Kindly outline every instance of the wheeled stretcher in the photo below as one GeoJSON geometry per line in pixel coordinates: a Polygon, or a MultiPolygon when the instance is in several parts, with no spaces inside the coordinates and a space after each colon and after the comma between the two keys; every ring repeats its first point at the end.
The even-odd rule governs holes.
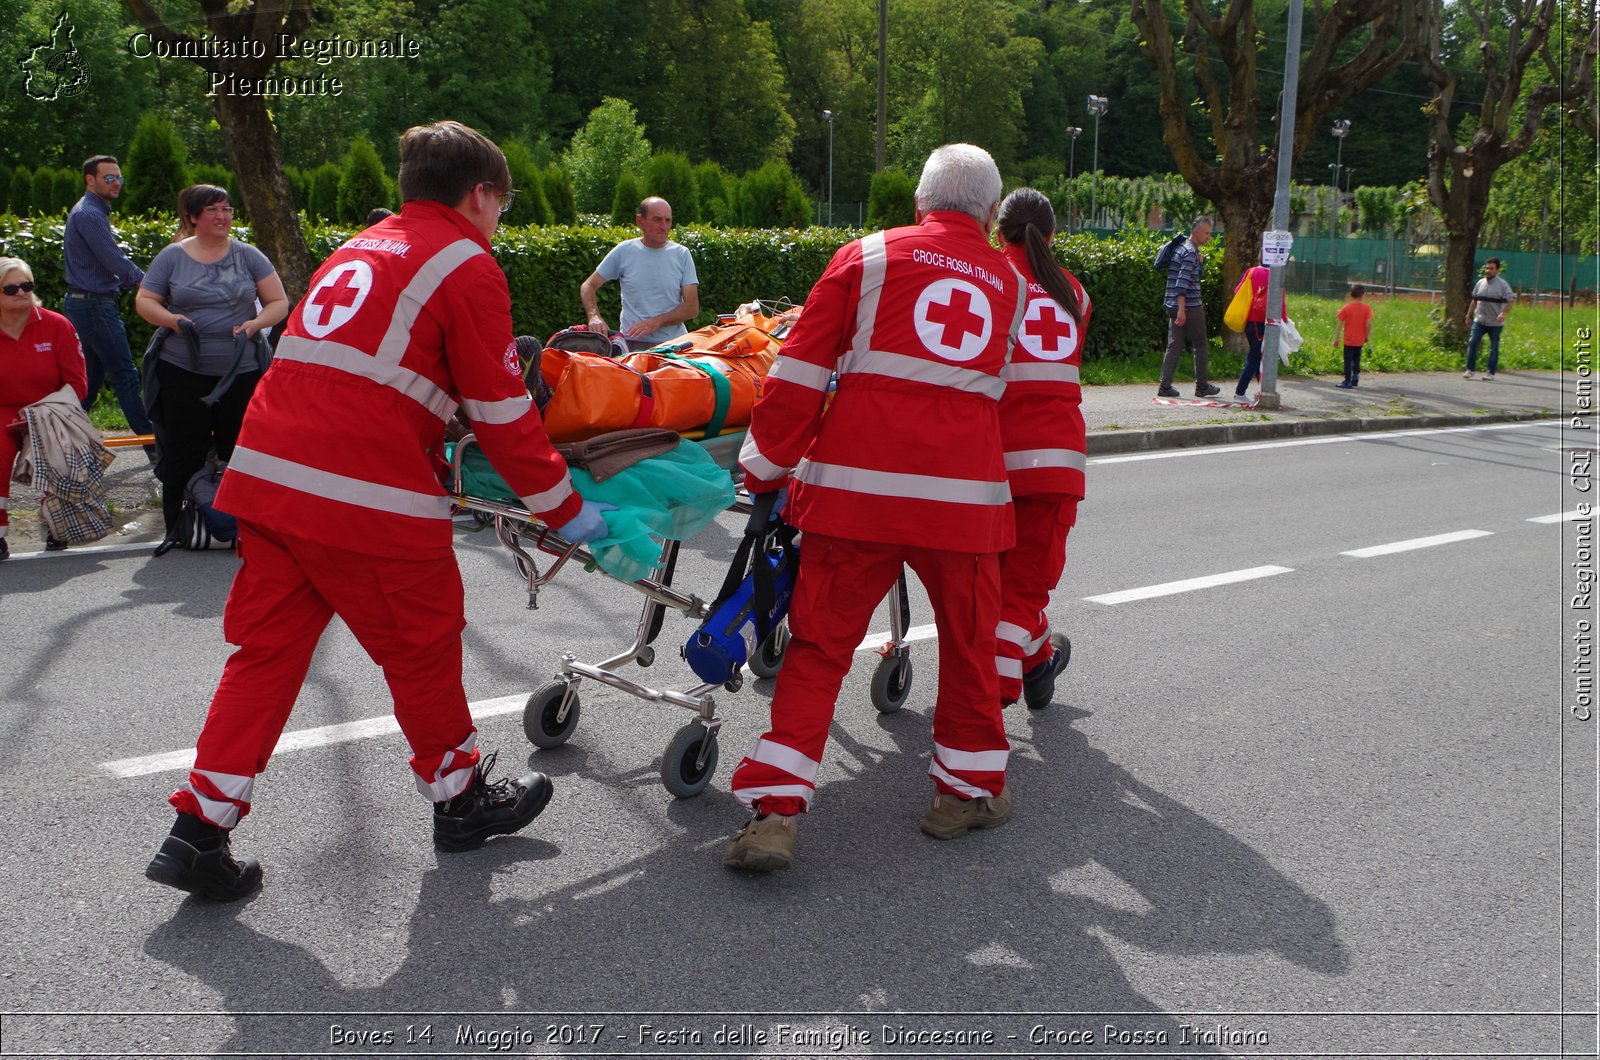
{"type": "MultiPolygon", "coordinates": [[[[644,597],[631,645],[596,663],[581,662],[572,652],[562,653],[560,672],[531,692],[523,712],[524,731],[532,745],[545,749],[558,747],[571,737],[580,719],[580,686],[585,679],[621,690],[641,700],[684,708],[695,716],[678,730],[664,748],[659,772],[663,784],[676,798],[697,797],[712,780],[718,760],[717,734],[722,722],[717,710],[715,691],[738,692],[745,678],[742,671],[722,685],[703,683],[681,690],[648,686],[622,672],[629,666],[651,667],[668,609],[683,613],[696,626],[709,615],[712,602],[674,587],[673,580],[681,541],[664,540],[656,566],[645,576],[632,581],[615,580],[632,587],[644,597]]],[[[476,442],[470,434],[456,442],[451,458],[449,486],[454,504],[492,526],[499,541],[512,553],[518,570],[526,582],[529,609],[537,609],[539,591],[565,570],[601,572],[588,548],[570,543],[518,505],[470,488],[467,466],[476,442]],[[536,556],[540,553],[551,558],[542,570],[536,556]]],[[[881,658],[871,684],[873,706],[886,713],[901,709],[910,692],[912,669],[906,634],[910,618],[904,574],[891,593],[889,641],[878,650],[881,658]]],[[[781,667],[788,636],[786,624],[780,623],[754,652],[745,667],[758,678],[774,677],[781,667]]],[[[738,483],[738,454],[743,432],[681,443],[699,445],[738,483]]],[[[730,510],[748,515],[751,510],[749,496],[738,491],[730,510]]],[[[681,639],[687,639],[694,626],[686,626],[681,639]]]]}

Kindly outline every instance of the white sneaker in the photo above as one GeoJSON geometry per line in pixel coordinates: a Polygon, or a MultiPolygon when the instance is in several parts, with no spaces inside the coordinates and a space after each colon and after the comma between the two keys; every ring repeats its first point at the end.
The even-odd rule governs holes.
{"type": "Polygon", "coordinates": [[[1495,373],[1488,373],[1482,377],[1482,381],[1487,382],[1495,382],[1495,373]]]}
{"type": "Polygon", "coordinates": [[[1233,402],[1241,404],[1253,404],[1254,402],[1249,398],[1248,394],[1240,394],[1236,393],[1233,397],[1233,402]]]}
{"type": "Polygon", "coordinates": [[[1477,378],[1477,373],[1471,370],[1468,370],[1463,373],[1463,379],[1470,380],[1477,378]]]}

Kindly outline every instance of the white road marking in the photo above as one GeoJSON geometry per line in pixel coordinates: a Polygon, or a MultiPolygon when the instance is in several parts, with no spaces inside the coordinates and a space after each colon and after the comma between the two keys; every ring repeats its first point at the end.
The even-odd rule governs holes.
{"type": "MultiPolygon", "coordinates": [[[[908,628],[904,640],[909,642],[937,639],[937,627],[933,624],[925,624],[908,628]]],[[[857,647],[856,651],[876,650],[890,641],[892,632],[886,630],[881,632],[869,633],[857,647]]]]}
{"type": "Polygon", "coordinates": [[[1373,546],[1342,552],[1341,555],[1357,558],[1366,558],[1431,547],[1488,536],[1492,536],[1492,532],[1480,530],[1464,530],[1449,533],[1373,546]]]}
{"type": "Polygon", "coordinates": [[[24,553],[11,553],[8,562],[47,559],[75,556],[140,552],[150,553],[159,542],[151,539],[151,541],[108,545],[72,546],[65,550],[49,552],[43,550],[24,553]]]}
{"type": "MultiPolygon", "coordinates": [[[[284,733],[275,748],[275,754],[311,749],[354,740],[399,733],[399,727],[393,715],[284,733]]],[[[118,778],[129,778],[162,772],[187,770],[195,763],[195,748],[102,763],[100,767],[118,778]]],[[[468,704],[475,720],[522,711],[527,700],[526,692],[468,704]]]]}
{"type": "Polygon", "coordinates": [[[1088,602],[1114,605],[1139,600],[1176,594],[1228,584],[1268,577],[1291,572],[1292,568],[1273,565],[1266,565],[1258,567],[1165,583],[1083,598],[1088,602]]]}
{"type": "Polygon", "coordinates": [[[1190,457],[1304,446],[1359,442],[1382,441],[1397,438],[1477,431],[1509,430],[1546,426],[1560,426],[1560,420],[1550,419],[1458,427],[1434,428],[1381,432],[1331,435],[1266,442],[1194,447],[1089,458],[1088,464],[1095,465],[1190,457]]]}
{"type": "Polygon", "coordinates": [[[1531,523],[1548,524],[1575,520],[1588,517],[1593,512],[1587,513],[1580,510],[1572,510],[1564,512],[1526,519],[1531,523]]]}

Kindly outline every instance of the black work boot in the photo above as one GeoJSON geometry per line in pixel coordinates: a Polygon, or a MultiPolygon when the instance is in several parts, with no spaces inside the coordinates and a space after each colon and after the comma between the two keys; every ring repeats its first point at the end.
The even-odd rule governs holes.
{"type": "Polygon", "coordinates": [[[1023,698],[1029,710],[1038,710],[1049,706],[1053,699],[1057,674],[1066,667],[1071,655],[1071,642],[1062,634],[1054,633],[1049,636],[1053,651],[1050,658],[1023,676],[1023,698]]]}
{"type": "Polygon", "coordinates": [[[211,901],[226,902],[244,898],[262,886],[263,870],[254,858],[236,859],[231,856],[229,831],[210,824],[191,814],[180,813],[169,835],[145,871],[147,878],[211,901]]]}
{"type": "Polygon", "coordinates": [[[478,848],[489,836],[515,833],[536,818],[551,798],[553,784],[543,773],[530,773],[514,781],[507,779],[489,783],[486,778],[496,759],[492,752],[476,765],[471,783],[461,794],[445,802],[435,803],[434,822],[434,846],[440,851],[457,852],[478,848]]]}

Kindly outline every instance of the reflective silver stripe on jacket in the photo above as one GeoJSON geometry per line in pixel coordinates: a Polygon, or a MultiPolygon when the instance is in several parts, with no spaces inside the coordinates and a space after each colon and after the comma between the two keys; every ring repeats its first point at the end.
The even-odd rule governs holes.
{"type": "Polygon", "coordinates": [[[826,368],[793,358],[780,357],[773,365],[768,374],[769,379],[777,379],[811,388],[825,393],[831,380],[832,373],[826,368]]]}
{"type": "Polygon", "coordinates": [[[458,405],[450,395],[431,380],[409,369],[386,363],[357,348],[328,340],[316,340],[298,336],[283,336],[276,352],[276,358],[334,368],[390,388],[416,401],[443,422],[450,420],[458,405]]]}
{"type": "Polygon", "coordinates": [[[1021,659],[997,655],[996,660],[997,673],[1000,677],[1020,680],[1023,676],[1021,659]]]}
{"type": "Polygon", "coordinates": [[[884,233],[877,232],[860,239],[862,275],[856,315],[856,330],[851,339],[848,352],[864,352],[870,349],[887,268],[887,254],[884,233]]]}
{"type": "Polygon", "coordinates": [[[777,465],[763,455],[759,449],[752,432],[747,432],[739,453],[739,463],[749,473],[762,480],[773,481],[783,478],[791,469],[777,465]]]}
{"type": "Polygon", "coordinates": [[[446,496],[420,493],[397,487],[368,482],[301,464],[239,446],[235,448],[228,470],[259,478],[301,492],[388,513],[414,517],[450,519],[450,501],[446,496]]]}
{"type": "Polygon", "coordinates": [[[1080,366],[1056,362],[1052,363],[1029,362],[1008,364],[1001,372],[1001,377],[1008,382],[1047,382],[1080,384],[1080,366]]]}
{"type": "Polygon", "coordinates": [[[392,388],[418,402],[443,421],[449,421],[458,405],[450,395],[431,380],[399,364],[410,344],[412,328],[426,303],[454,270],[485,250],[471,239],[462,239],[448,245],[423,264],[399,295],[392,319],[374,354],[342,343],[296,336],[285,336],[280,342],[275,356],[335,368],[392,388]]]}
{"type": "Polygon", "coordinates": [[[483,425],[501,425],[513,422],[526,415],[532,404],[532,397],[526,393],[519,396],[491,401],[483,401],[472,399],[464,399],[461,404],[461,409],[474,424],[483,425]]]}
{"type": "Polygon", "coordinates": [[[1086,471],[1086,457],[1084,453],[1068,449],[1035,449],[1029,450],[1007,451],[1004,455],[1005,466],[1008,472],[1047,468],[1061,468],[1086,471]]]}
{"type": "Polygon", "coordinates": [[[871,470],[804,460],[795,468],[795,477],[801,481],[815,485],[858,493],[912,499],[995,506],[1007,504],[1011,498],[1008,481],[993,482],[871,470]]]}
{"type": "Polygon", "coordinates": [[[999,377],[967,368],[886,351],[850,351],[841,360],[839,369],[841,377],[847,374],[871,374],[915,381],[977,394],[998,400],[1004,390],[1005,382],[999,377]]]}
{"type": "Polygon", "coordinates": [[[536,513],[552,511],[561,506],[574,492],[570,477],[562,479],[557,485],[542,493],[521,498],[529,511],[536,513]]]}

